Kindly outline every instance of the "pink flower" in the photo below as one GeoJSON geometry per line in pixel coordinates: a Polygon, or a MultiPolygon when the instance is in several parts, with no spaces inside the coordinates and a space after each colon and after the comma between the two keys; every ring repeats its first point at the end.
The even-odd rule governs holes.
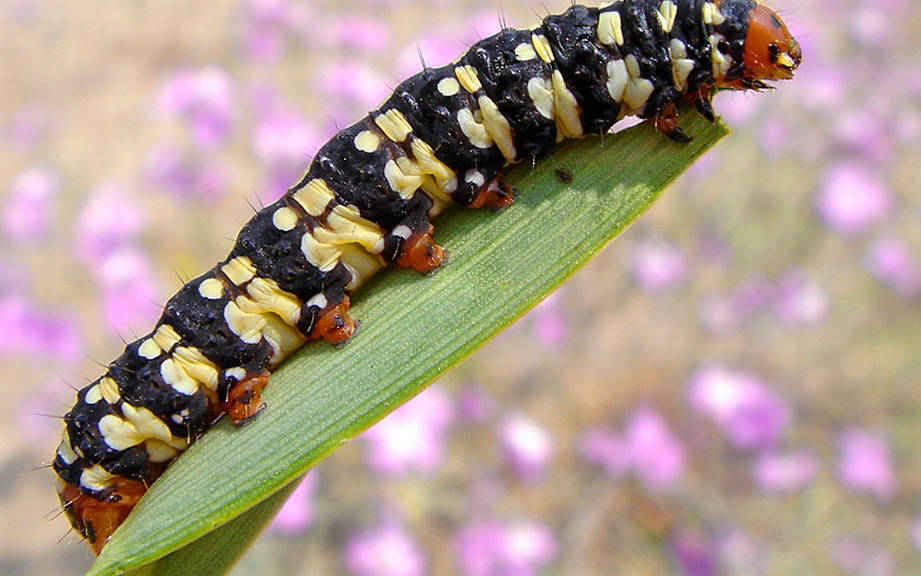
{"type": "Polygon", "coordinates": [[[718,564],[713,544],[706,538],[696,533],[680,533],[670,538],[670,550],[675,563],[683,576],[715,576],[718,572],[718,564]]]}
{"type": "Polygon", "coordinates": [[[888,444],[882,437],[860,429],[850,428],[841,433],[838,440],[839,460],[837,468],[837,475],[840,482],[849,489],[870,493],[882,502],[888,502],[894,496],[897,484],[888,444]]]}
{"type": "Polygon", "coordinates": [[[120,185],[109,183],[96,188],[80,211],[77,221],[76,244],[80,256],[83,260],[93,264],[104,258],[106,254],[121,244],[134,238],[143,226],[143,214],[130,195],[126,193],[120,185]]]}
{"type": "Polygon", "coordinates": [[[557,546],[553,534],[546,526],[532,521],[522,520],[506,523],[495,520],[478,520],[470,523],[460,530],[455,540],[455,549],[462,574],[466,576],[528,576],[537,574],[550,563],[556,554],[557,546]]]}
{"type": "Polygon", "coordinates": [[[627,424],[625,435],[629,451],[632,470],[644,485],[652,491],[669,489],[679,481],[684,471],[685,455],[683,444],[675,435],[659,412],[650,407],[640,407],[633,412],[627,424]]]}
{"type": "Polygon", "coordinates": [[[806,325],[813,325],[823,322],[827,316],[830,306],[828,295],[820,284],[806,277],[802,270],[792,269],[787,271],[777,283],[774,295],[774,312],[776,316],[782,323],[793,326],[806,325]]]}
{"type": "Polygon", "coordinates": [[[0,327],[4,328],[0,334],[0,354],[30,354],[39,357],[53,357],[64,362],[73,362],[78,358],[82,350],[82,344],[75,325],[69,318],[49,313],[17,294],[0,294],[0,327]]]}
{"type": "Polygon", "coordinates": [[[475,384],[470,384],[459,390],[456,402],[459,414],[462,420],[473,423],[481,423],[486,421],[493,410],[493,399],[483,388],[475,384]]]}
{"type": "Polygon", "coordinates": [[[903,240],[893,237],[884,237],[875,241],[869,249],[866,259],[866,265],[873,276],[902,296],[908,298],[913,298],[921,294],[921,265],[911,252],[908,246],[903,240]]]}
{"type": "Polygon", "coordinates": [[[179,70],[167,79],[160,89],[157,100],[157,108],[168,117],[181,119],[185,122],[194,142],[204,148],[212,148],[224,142],[232,129],[234,110],[233,86],[229,75],[222,69],[215,67],[196,70],[179,70]]]}
{"type": "Polygon", "coordinates": [[[305,532],[312,522],[314,515],[314,507],[313,498],[318,486],[316,472],[312,471],[306,475],[304,479],[294,491],[280,510],[270,525],[271,530],[287,536],[297,535],[305,532]]]}
{"type": "Polygon", "coordinates": [[[348,572],[356,576],[420,576],[426,573],[426,560],[415,541],[400,524],[393,520],[386,520],[377,526],[354,534],[348,540],[345,551],[344,559],[348,572]]]}
{"type": "Polygon", "coordinates": [[[885,219],[891,211],[892,207],[891,193],[885,183],[875,174],[861,165],[849,163],[844,163],[833,166],[826,171],[814,206],[821,220],[834,231],[846,235],[853,235],[864,231],[885,219]]]}
{"type": "Polygon", "coordinates": [[[52,221],[59,187],[57,175],[48,168],[33,168],[20,173],[11,184],[2,214],[2,225],[4,234],[13,242],[29,243],[41,241],[47,235],[49,226],[52,221]]]}
{"type": "Polygon", "coordinates": [[[522,481],[531,482],[539,480],[545,473],[553,457],[554,449],[553,442],[547,431],[533,420],[520,414],[513,414],[505,417],[499,426],[498,433],[505,457],[512,469],[522,481]]]}
{"type": "Polygon", "coordinates": [[[718,365],[702,367],[692,376],[688,384],[690,405],[698,412],[711,418],[737,449],[744,450],[762,449],[774,447],[785,432],[790,420],[790,408],[784,399],[753,374],[729,369],[718,365]]]}
{"type": "Polygon", "coordinates": [[[532,333],[535,339],[546,348],[556,348],[563,344],[568,334],[568,325],[565,313],[559,308],[559,297],[558,292],[551,295],[539,304],[530,314],[533,320],[532,333]]]}
{"type": "Polygon", "coordinates": [[[146,176],[153,185],[164,189],[181,199],[194,199],[212,201],[221,196],[227,187],[227,172],[229,168],[218,163],[215,158],[210,158],[203,162],[190,155],[185,154],[176,147],[167,145],[156,148],[147,159],[146,176]]]}
{"type": "Polygon", "coordinates": [[[105,256],[96,270],[102,293],[104,314],[108,327],[117,334],[124,335],[140,333],[155,321],[162,311],[160,303],[160,289],[147,255],[133,246],[123,245],[105,256]]]}
{"type": "Polygon", "coordinates": [[[440,388],[432,386],[424,391],[363,434],[362,438],[366,445],[366,461],[371,468],[381,474],[393,476],[405,475],[413,471],[432,474],[441,464],[443,459],[445,437],[454,417],[454,409],[450,399],[440,388]]]}
{"type": "Polygon", "coordinates": [[[579,440],[578,449],[581,455],[588,461],[599,466],[613,478],[618,479],[628,471],[631,464],[631,455],[629,446],[619,436],[616,431],[603,428],[596,428],[588,431],[579,440]]]}
{"type": "Polygon", "coordinates": [[[818,462],[812,454],[806,451],[796,451],[787,453],[767,452],[760,454],[753,464],[752,471],[754,477],[761,490],[768,493],[786,493],[800,491],[812,483],[818,471],[818,462]]]}
{"type": "Polygon", "coordinates": [[[660,292],[668,289],[684,281],[689,271],[684,257],[681,253],[672,243],[660,238],[649,238],[636,243],[632,249],[630,268],[633,279],[640,288],[649,292],[660,292]]]}

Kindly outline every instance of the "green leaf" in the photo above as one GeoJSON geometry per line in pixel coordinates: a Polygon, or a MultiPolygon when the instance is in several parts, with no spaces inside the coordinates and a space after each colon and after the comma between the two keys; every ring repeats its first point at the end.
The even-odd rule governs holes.
{"type": "Polygon", "coordinates": [[[450,261],[432,277],[422,278],[409,270],[382,272],[354,297],[353,313],[363,324],[348,346],[338,349],[318,342],[304,347],[275,372],[265,394],[268,410],[242,431],[223,421],[212,428],[157,481],[103,551],[90,571],[91,575],[119,574],[175,553],[141,574],[221,574],[241,554],[244,543],[254,538],[284,500],[280,496],[256,505],[296,480],[325,455],[352,438],[422,390],[440,374],[509,325],[557,287],[650,206],[668,184],[728,131],[687,113],[681,123],[694,140],[689,144],[675,144],[645,124],[621,133],[567,142],[533,168],[527,162],[512,169],[507,180],[521,192],[515,204],[497,215],[486,211],[451,211],[436,222],[436,240],[450,251],[450,261]],[[200,538],[192,547],[174,552],[200,538]]]}

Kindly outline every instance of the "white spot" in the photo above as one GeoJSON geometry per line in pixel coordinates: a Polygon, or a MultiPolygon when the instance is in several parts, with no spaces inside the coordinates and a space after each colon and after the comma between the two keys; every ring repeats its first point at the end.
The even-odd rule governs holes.
{"type": "Polygon", "coordinates": [[[229,378],[234,378],[237,382],[241,382],[245,379],[247,374],[245,368],[239,367],[235,367],[229,368],[224,371],[224,375],[229,378]]]}
{"type": "Polygon", "coordinates": [[[626,113],[631,113],[639,111],[643,108],[654,90],[654,86],[652,82],[642,77],[639,63],[635,56],[631,54],[626,57],[624,61],[630,78],[625,91],[624,102],[629,109],[626,113]]]}
{"type": "Polygon", "coordinates": [[[669,52],[672,67],[673,83],[678,90],[683,92],[687,85],[687,80],[695,65],[694,61],[687,58],[687,53],[685,44],[680,40],[676,39],[672,39],[670,43],[669,52]]]}
{"type": "Polygon", "coordinates": [[[104,490],[109,486],[114,476],[108,472],[99,464],[96,464],[91,467],[85,468],[82,472],[80,478],[80,486],[92,492],[99,492],[104,490]]]}
{"type": "Polygon", "coordinates": [[[524,42],[515,47],[515,51],[516,59],[519,61],[529,61],[537,58],[537,54],[533,46],[534,45],[524,42]]]}
{"type": "Polygon", "coordinates": [[[620,13],[615,10],[600,13],[597,31],[597,36],[600,42],[605,45],[612,45],[623,46],[624,42],[624,38],[622,30],[620,13]]]}
{"type": "Polygon", "coordinates": [[[180,414],[174,414],[169,418],[175,423],[180,425],[184,423],[185,422],[185,418],[180,414]]]}
{"type": "Polygon", "coordinates": [[[583,131],[580,118],[580,111],[575,97],[566,85],[560,70],[554,70],[552,76],[552,81],[555,113],[558,121],[557,124],[558,131],[565,137],[574,138],[579,138],[583,136],[583,131]]]}
{"type": "Polygon", "coordinates": [[[319,308],[321,310],[326,308],[328,304],[327,296],[321,292],[311,297],[306,303],[307,305],[319,308]]]}
{"type": "Polygon", "coordinates": [[[487,95],[478,96],[477,102],[483,117],[483,123],[499,150],[508,161],[514,161],[517,157],[517,152],[514,143],[510,125],[507,119],[502,115],[497,106],[487,95]]]}
{"type": "Polygon", "coordinates": [[[607,62],[606,71],[608,78],[606,85],[609,94],[614,101],[619,103],[623,101],[627,86],[630,80],[624,60],[620,59],[618,60],[611,60],[607,62]]]}
{"type": "Polygon", "coordinates": [[[446,97],[452,97],[459,93],[460,89],[460,85],[456,78],[451,77],[447,77],[440,80],[437,85],[437,89],[439,93],[446,97]]]}
{"type": "Polygon", "coordinates": [[[465,174],[465,181],[473,184],[479,188],[482,188],[485,184],[485,177],[483,173],[478,170],[474,169],[469,169],[465,174]]]}
{"type": "Polygon", "coordinates": [[[408,239],[412,233],[411,229],[407,225],[401,224],[393,229],[391,233],[393,236],[398,237],[404,240],[408,239]]]}
{"type": "Polygon", "coordinates": [[[718,80],[724,78],[733,65],[733,59],[729,55],[721,53],[718,47],[719,43],[725,39],[723,35],[719,34],[712,34],[708,37],[711,48],[712,69],[714,77],[718,80]]]}
{"type": "Polygon", "coordinates": [[[66,428],[62,431],[62,438],[57,450],[57,454],[65,464],[70,465],[78,459],[78,455],[73,450],[71,444],[69,435],[66,428]]]}
{"type": "Polygon", "coordinates": [[[102,394],[100,388],[101,387],[97,384],[89,388],[84,396],[84,400],[87,404],[94,405],[102,399],[102,394]]]}
{"type": "Polygon", "coordinates": [[[149,439],[156,439],[177,449],[184,449],[187,443],[184,439],[174,437],[169,430],[168,426],[146,407],[139,407],[123,402],[121,406],[123,418],[110,414],[103,416],[98,423],[98,428],[106,444],[115,450],[124,451],[149,439]]]}
{"type": "Polygon", "coordinates": [[[138,354],[142,357],[149,360],[155,359],[161,355],[162,351],[153,338],[148,338],[138,347],[138,354]]]}
{"type": "Polygon", "coordinates": [[[199,284],[199,294],[204,298],[211,300],[219,300],[223,295],[223,291],[224,287],[222,282],[216,278],[212,277],[206,279],[199,284]]]}
{"type": "Polygon", "coordinates": [[[202,352],[196,348],[190,346],[188,347],[176,347],[172,354],[172,359],[198,384],[203,384],[212,390],[216,390],[218,382],[218,369],[216,365],[206,358],[202,352]]]}
{"type": "Polygon", "coordinates": [[[468,108],[461,108],[457,113],[457,121],[462,131],[471,143],[478,148],[485,149],[489,148],[494,143],[485,126],[479,122],[473,112],[468,108]]]}
{"type": "Polygon", "coordinates": [[[702,18],[703,22],[708,25],[719,25],[723,23],[726,18],[721,12],[716,4],[712,2],[705,2],[701,8],[702,18]]]}
{"type": "Polygon", "coordinates": [[[677,17],[678,9],[676,5],[670,0],[665,0],[659,4],[657,12],[657,18],[661,27],[665,33],[670,33],[672,30],[677,17]]]}
{"type": "Polygon", "coordinates": [[[224,312],[224,317],[229,328],[244,342],[250,344],[258,343],[262,337],[262,330],[265,324],[265,320],[262,315],[245,313],[234,301],[230,301],[225,307],[224,312]]]}
{"type": "Polygon", "coordinates": [[[160,373],[164,382],[181,394],[189,396],[195,393],[198,389],[199,382],[191,377],[178,362],[171,358],[167,358],[160,364],[160,373]]]}
{"type": "Polygon", "coordinates": [[[272,219],[274,227],[279,230],[285,232],[292,230],[297,226],[298,220],[298,216],[296,212],[289,207],[285,206],[275,211],[272,219]]]}
{"type": "Polygon", "coordinates": [[[542,116],[548,119],[553,119],[554,115],[554,96],[551,81],[545,78],[539,77],[534,77],[529,80],[527,86],[529,95],[534,103],[535,107],[542,116]]]}
{"type": "Polygon", "coordinates": [[[301,246],[301,250],[307,260],[314,266],[323,272],[327,272],[333,269],[338,264],[340,255],[339,247],[331,244],[320,243],[310,232],[306,232],[302,237],[301,246]]]}
{"type": "Polygon", "coordinates": [[[364,130],[357,134],[354,139],[354,146],[359,150],[366,153],[373,153],[377,151],[380,145],[380,137],[375,133],[369,130],[364,130]]]}

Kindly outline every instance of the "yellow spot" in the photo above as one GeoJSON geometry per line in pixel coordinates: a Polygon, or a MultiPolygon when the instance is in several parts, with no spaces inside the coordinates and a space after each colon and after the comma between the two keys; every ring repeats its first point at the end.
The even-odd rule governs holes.
{"type": "Polygon", "coordinates": [[[519,61],[529,61],[537,58],[537,54],[533,46],[528,43],[524,42],[515,47],[515,51],[516,59],[519,61]]]}
{"type": "Polygon", "coordinates": [[[659,4],[657,11],[657,19],[661,27],[665,33],[670,33],[672,30],[677,17],[678,9],[676,5],[670,0],[665,0],[659,4]]]}
{"type": "Polygon", "coordinates": [[[302,237],[301,246],[301,250],[307,260],[314,266],[323,272],[327,272],[333,269],[338,263],[341,252],[337,246],[320,242],[315,238],[311,232],[307,232],[302,237]]]}
{"type": "Polygon", "coordinates": [[[293,199],[299,203],[305,211],[312,216],[317,217],[323,214],[329,202],[334,199],[334,194],[323,179],[314,179],[305,184],[305,186],[293,194],[293,199]]]}
{"type": "Polygon", "coordinates": [[[342,263],[351,273],[352,277],[347,287],[350,291],[355,289],[385,265],[379,257],[371,255],[355,246],[351,245],[343,247],[342,256],[342,263]]]}
{"type": "Polygon", "coordinates": [[[110,414],[100,419],[98,426],[100,433],[103,437],[106,444],[115,450],[123,451],[151,439],[157,440],[179,450],[183,449],[188,445],[184,439],[175,437],[171,434],[167,425],[148,409],[144,407],[136,407],[126,403],[122,403],[121,407],[123,418],[110,414]]]}
{"type": "Polygon", "coordinates": [[[670,43],[669,52],[672,68],[673,82],[676,88],[680,91],[684,91],[687,85],[687,80],[695,65],[694,61],[687,58],[687,53],[685,44],[681,41],[677,39],[672,39],[670,43]]]}
{"type": "Polygon", "coordinates": [[[162,351],[153,338],[148,338],[138,347],[138,354],[142,357],[149,360],[159,357],[162,351]]]}
{"type": "Polygon", "coordinates": [[[219,300],[223,295],[223,283],[217,278],[212,277],[204,280],[199,286],[199,294],[204,298],[212,300],[219,300]]]}
{"type": "Polygon", "coordinates": [[[80,478],[80,485],[86,489],[94,492],[98,492],[106,489],[111,482],[114,476],[108,472],[99,464],[96,464],[91,467],[85,468],[82,472],[80,478]]]}
{"type": "Polygon", "coordinates": [[[305,337],[300,334],[296,329],[284,323],[279,317],[269,313],[264,315],[266,323],[263,329],[263,336],[273,349],[273,353],[268,366],[272,368],[277,365],[294,351],[301,347],[305,341],[305,337]]]}
{"type": "Polygon", "coordinates": [[[777,63],[781,66],[788,68],[792,68],[795,66],[795,62],[792,58],[787,52],[784,52],[779,55],[777,59],[777,63]]]}
{"type": "Polygon", "coordinates": [[[251,309],[243,308],[245,312],[255,313],[270,312],[275,313],[290,325],[296,325],[300,318],[301,302],[295,295],[281,289],[274,280],[257,277],[246,287],[252,303],[259,305],[251,309]]]}
{"type": "Polygon", "coordinates": [[[412,131],[412,127],[402,113],[395,109],[390,109],[378,115],[373,119],[377,125],[388,139],[397,143],[405,141],[407,137],[412,131]]]}
{"type": "Polygon", "coordinates": [[[712,71],[715,78],[720,79],[724,78],[726,74],[732,66],[733,61],[730,56],[722,54],[718,48],[718,44],[725,38],[719,34],[712,34],[708,37],[711,48],[712,71]]]}
{"type": "Polygon", "coordinates": [[[364,130],[357,134],[354,139],[354,145],[359,150],[366,153],[373,153],[377,151],[380,145],[380,137],[375,133],[369,130],[364,130]]]}
{"type": "Polygon", "coordinates": [[[205,357],[199,349],[192,347],[177,347],[172,354],[172,359],[192,378],[198,383],[206,385],[210,390],[216,390],[218,383],[218,370],[217,366],[205,357]]]}
{"type": "Polygon", "coordinates": [[[420,138],[414,138],[411,145],[411,150],[416,162],[421,168],[423,172],[432,176],[440,190],[447,194],[454,192],[457,186],[456,175],[451,169],[437,158],[432,147],[420,138]]]}
{"type": "Polygon", "coordinates": [[[100,388],[98,384],[96,384],[89,388],[84,396],[84,400],[87,404],[94,405],[102,399],[102,396],[100,388]]]}
{"type": "MultiPolygon", "coordinates": [[[[245,343],[252,344],[258,343],[262,337],[262,331],[265,325],[265,320],[262,315],[246,313],[234,301],[230,301],[225,307],[224,312],[224,317],[229,328],[245,343]]],[[[247,299],[241,295],[238,299],[247,299]]]]}
{"type": "Polygon", "coordinates": [[[148,439],[145,444],[145,447],[149,457],[149,461],[155,463],[167,462],[175,458],[181,451],[156,439],[148,439]]]}
{"type": "Polygon", "coordinates": [[[56,453],[62,460],[65,464],[70,465],[78,459],[78,455],[73,450],[71,444],[69,435],[66,428],[62,431],[62,437],[56,453]]]}
{"type": "Polygon", "coordinates": [[[275,211],[273,215],[273,224],[276,229],[285,232],[292,230],[297,226],[298,220],[298,216],[296,212],[289,207],[285,206],[275,211]]]}
{"type": "Polygon", "coordinates": [[[152,338],[158,347],[165,352],[169,352],[174,346],[180,342],[181,338],[172,327],[166,324],[161,324],[157,328],[152,336],[152,338]]]}
{"type": "Polygon", "coordinates": [[[460,89],[460,85],[456,78],[447,77],[440,80],[437,85],[437,89],[439,93],[446,97],[452,97],[459,93],[460,89]]]}
{"type": "Polygon", "coordinates": [[[562,75],[559,70],[554,70],[552,76],[552,80],[555,114],[556,112],[558,130],[563,136],[571,138],[579,138],[583,136],[583,131],[579,114],[579,108],[575,97],[566,85],[562,75]]]}
{"type": "Polygon", "coordinates": [[[241,382],[245,379],[247,374],[245,369],[239,366],[237,367],[230,368],[224,371],[225,376],[234,378],[237,382],[241,382]]]}
{"type": "Polygon", "coordinates": [[[194,394],[198,390],[199,382],[190,376],[177,361],[172,358],[167,358],[160,364],[160,373],[163,381],[177,392],[187,396],[194,394]]]}
{"type": "Polygon", "coordinates": [[[484,125],[480,123],[472,111],[468,108],[462,108],[457,113],[457,121],[463,133],[474,146],[483,149],[489,148],[494,143],[488,131],[484,125]]]}
{"type": "Polygon", "coordinates": [[[530,79],[527,86],[529,95],[534,103],[535,107],[541,115],[548,119],[554,119],[554,99],[551,81],[540,77],[535,77],[530,79]]]}
{"type": "Polygon", "coordinates": [[[103,377],[99,383],[102,396],[108,404],[113,405],[117,403],[120,399],[120,394],[118,386],[115,380],[110,377],[103,377]]]}
{"type": "Polygon", "coordinates": [[[454,72],[459,82],[468,93],[473,94],[482,89],[476,69],[472,66],[468,65],[455,67],[454,72]]]}
{"type": "Polygon", "coordinates": [[[384,234],[380,226],[360,216],[358,209],[353,206],[336,205],[326,217],[326,226],[313,229],[313,236],[321,243],[337,245],[356,243],[361,245],[370,251],[379,253],[383,248],[383,238],[384,234]]]}
{"type": "Polygon", "coordinates": [[[703,22],[708,25],[714,25],[718,26],[724,22],[726,18],[721,12],[716,4],[712,2],[705,2],[701,9],[703,22]]]}
{"type": "Polygon", "coordinates": [[[395,160],[392,159],[387,161],[384,168],[384,174],[391,189],[399,193],[400,197],[404,199],[411,199],[422,183],[422,176],[418,174],[406,174],[395,160]]]}
{"type": "Polygon", "coordinates": [[[256,275],[256,270],[249,258],[245,256],[241,256],[233,259],[221,267],[221,271],[227,276],[234,285],[241,286],[252,279],[256,275]]]}
{"type": "Polygon", "coordinates": [[[510,125],[507,119],[502,115],[497,106],[488,96],[483,95],[477,99],[477,103],[483,116],[483,123],[502,154],[509,162],[514,161],[517,157],[517,152],[514,143],[510,125]]]}
{"type": "Polygon", "coordinates": [[[600,13],[597,31],[597,36],[600,42],[605,45],[611,45],[624,46],[624,38],[620,13],[615,10],[600,13]]]}
{"type": "Polygon", "coordinates": [[[554,57],[551,46],[545,36],[538,34],[532,34],[531,38],[531,42],[537,55],[545,63],[553,63],[554,57]]]}

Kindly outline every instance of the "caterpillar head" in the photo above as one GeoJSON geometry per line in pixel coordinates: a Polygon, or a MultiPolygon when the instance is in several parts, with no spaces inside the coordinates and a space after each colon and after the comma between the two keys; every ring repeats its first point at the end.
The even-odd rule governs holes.
{"type": "Polygon", "coordinates": [[[777,14],[770,9],[751,0],[723,0],[719,4],[719,11],[726,17],[715,29],[716,41],[712,41],[714,72],[717,87],[725,89],[753,89],[758,90],[770,88],[768,81],[791,79],[802,58],[800,45],[777,14]]]}

